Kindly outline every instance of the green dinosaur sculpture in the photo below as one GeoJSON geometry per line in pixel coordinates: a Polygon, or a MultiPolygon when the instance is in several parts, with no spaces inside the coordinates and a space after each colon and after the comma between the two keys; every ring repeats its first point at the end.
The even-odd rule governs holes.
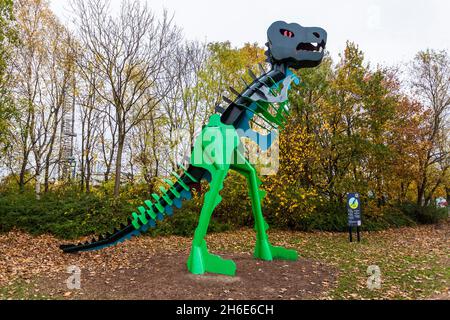
{"type": "Polygon", "coordinates": [[[289,260],[298,260],[297,252],[283,248],[272,246],[267,235],[268,226],[262,213],[261,203],[266,193],[260,189],[261,183],[256,170],[244,156],[240,139],[246,137],[257,143],[262,150],[268,150],[275,139],[279,129],[283,129],[289,112],[288,105],[288,93],[292,82],[300,83],[298,79],[290,69],[308,68],[317,66],[322,62],[327,39],[327,33],[322,28],[305,28],[297,24],[289,24],[280,21],[273,23],[268,32],[267,57],[272,69],[268,72],[260,65],[263,74],[258,78],[249,70],[250,75],[255,81],[241,93],[229,88],[237,96],[235,100],[224,98],[228,105],[226,109],[219,106],[215,110],[222,114],[213,115],[194,144],[189,169],[184,169],[182,177],[175,173],[176,182],[165,180],[169,186],[169,190],[161,188],[162,196],[152,195],[153,201],[145,200],[145,206],[139,207],[129,220],[128,224],[108,235],[84,244],[60,246],[62,250],[67,253],[102,249],[122,242],[156,227],[156,222],[164,219],[165,215],[172,216],[174,207],[181,208],[182,200],[192,198],[191,189],[202,180],[208,180],[210,188],[205,197],[187,265],[188,270],[194,274],[214,273],[233,276],[236,272],[236,266],[234,262],[209,253],[205,239],[213,211],[222,200],[220,193],[223,187],[224,181],[230,170],[236,171],[247,179],[255,223],[256,237],[255,258],[267,261],[276,259],[289,260]],[[255,117],[259,117],[273,129],[270,134],[264,136],[251,129],[250,123],[254,123],[255,117]]]}

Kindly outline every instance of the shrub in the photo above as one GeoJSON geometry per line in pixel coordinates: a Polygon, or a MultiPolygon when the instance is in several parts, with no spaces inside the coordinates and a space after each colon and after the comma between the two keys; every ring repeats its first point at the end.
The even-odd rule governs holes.
{"type": "MultiPolygon", "coordinates": [[[[123,195],[118,198],[111,197],[107,188],[100,188],[89,194],[79,192],[75,187],[62,190],[56,189],[42,196],[41,201],[36,199],[31,189],[20,194],[4,188],[0,194],[0,232],[6,232],[16,228],[36,235],[48,233],[64,239],[72,239],[94,234],[105,234],[126,221],[132,212],[141,205],[147,192],[144,185],[124,189],[123,195]]],[[[346,204],[326,202],[313,204],[315,209],[311,212],[304,212],[301,206],[290,212],[281,212],[273,209],[273,204],[263,203],[263,211],[269,225],[273,228],[303,231],[348,231],[346,204]]],[[[414,204],[378,207],[370,204],[363,206],[363,230],[372,231],[395,227],[413,226],[417,224],[433,224],[448,218],[447,210],[433,207],[420,207],[414,204]]],[[[209,232],[220,232],[243,227],[253,227],[254,221],[249,197],[247,196],[245,180],[231,177],[221,193],[223,200],[212,216],[209,232]]],[[[169,235],[192,236],[198,223],[204,192],[193,200],[183,203],[183,209],[175,211],[175,215],[171,218],[159,223],[157,228],[150,231],[150,235],[169,235]]]]}
{"type": "Polygon", "coordinates": [[[91,194],[80,194],[71,191],[65,192],[53,192],[42,196],[41,200],[36,200],[34,194],[30,192],[19,194],[9,194],[0,196],[0,231],[5,232],[14,228],[34,234],[50,233],[62,238],[70,239],[95,233],[103,233],[116,226],[126,219],[124,212],[131,212],[131,206],[127,203],[113,200],[99,195],[91,194]]]}
{"type": "MultiPolygon", "coordinates": [[[[148,234],[152,236],[165,235],[163,236],[172,235],[176,235],[181,236],[192,237],[198,224],[200,214],[198,209],[194,211],[190,209],[183,209],[175,212],[174,216],[169,219],[164,220],[163,222],[159,222],[157,228],[153,229],[148,234]]],[[[219,219],[212,217],[211,222],[209,226],[208,232],[212,233],[217,232],[222,232],[231,230],[234,227],[230,224],[224,223],[219,219]]]]}
{"type": "MultiPolygon", "coordinates": [[[[41,200],[37,200],[33,192],[26,192],[22,194],[10,193],[0,195],[0,232],[7,232],[13,229],[21,230],[34,235],[38,235],[47,233],[52,234],[62,239],[75,239],[83,236],[104,234],[125,223],[138,206],[142,205],[145,197],[133,198],[129,192],[125,192],[126,196],[116,199],[107,195],[101,191],[88,194],[78,192],[73,189],[62,191],[55,191],[42,195],[41,200]]],[[[159,223],[157,228],[149,233],[155,235],[171,235],[192,236],[197,225],[200,211],[193,201],[183,202],[183,209],[175,211],[175,215],[171,218],[159,223]]],[[[231,224],[223,222],[223,218],[213,217],[209,230],[214,233],[231,229],[231,224]]],[[[143,191],[138,189],[140,195],[143,191]]]]}
{"type": "Polygon", "coordinates": [[[422,207],[415,204],[410,203],[408,204],[401,205],[401,209],[405,215],[409,217],[418,223],[423,224],[435,224],[447,219],[448,217],[448,208],[438,208],[434,206],[430,206],[422,207]]]}

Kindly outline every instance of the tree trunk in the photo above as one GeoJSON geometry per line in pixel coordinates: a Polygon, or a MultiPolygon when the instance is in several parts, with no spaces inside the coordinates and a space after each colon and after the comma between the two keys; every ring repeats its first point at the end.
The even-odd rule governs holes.
{"type": "Polygon", "coordinates": [[[90,188],[91,172],[91,161],[90,159],[86,159],[86,179],[85,183],[86,189],[86,193],[90,193],[90,188]]]}
{"type": "Polygon", "coordinates": [[[104,174],[104,181],[106,184],[109,180],[110,171],[110,167],[111,166],[107,165],[107,168],[104,174]]]}
{"type": "Polygon", "coordinates": [[[56,137],[56,130],[57,132],[56,128],[53,132],[53,136],[52,137],[47,155],[45,161],[44,180],[44,191],[46,194],[49,190],[49,181],[50,167],[51,157],[53,153],[54,146],[54,142],[56,137]]]}
{"type": "Polygon", "coordinates": [[[21,168],[19,176],[19,189],[21,193],[23,193],[25,188],[25,182],[26,168],[28,160],[28,156],[24,157],[24,158],[22,162],[21,168]]]}
{"type": "Polygon", "coordinates": [[[424,206],[425,194],[426,178],[423,178],[421,183],[417,188],[417,205],[420,206],[424,206]]]}
{"type": "Polygon", "coordinates": [[[41,198],[41,184],[40,177],[41,179],[40,172],[41,169],[39,164],[37,164],[36,167],[35,185],[35,195],[37,200],[40,200],[41,198]]]}
{"type": "MultiPolygon", "coordinates": [[[[106,183],[109,181],[111,172],[112,163],[115,153],[114,148],[114,144],[113,142],[111,152],[108,160],[106,161],[105,159],[106,170],[104,176],[104,182],[106,183]]],[[[106,160],[106,157],[105,158],[106,160]]]]}
{"type": "Polygon", "coordinates": [[[49,155],[46,159],[45,164],[44,181],[44,193],[48,193],[49,189],[49,172],[50,162],[49,155]]]}
{"type": "Polygon", "coordinates": [[[54,122],[55,120],[52,130],[52,134],[49,146],[49,148],[45,161],[44,182],[44,191],[46,194],[49,190],[49,181],[50,167],[51,157],[53,153],[54,146],[57,134],[59,122],[58,123],[59,108],[60,107],[58,107],[54,115],[54,122]]]}
{"type": "Polygon", "coordinates": [[[80,187],[82,193],[84,191],[85,181],[85,160],[84,156],[86,151],[85,144],[85,119],[83,119],[81,126],[82,126],[82,130],[81,149],[81,155],[80,172],[81,174],[80,187]]]}
{"type": "Polygon", "coordinates": [[[120,195],[121,176],[122,162],[123,152],[125,140],[125,134],[121,133],[119,134],[118,145],[116,162],[115,179],[114,196],[117,197],[120,195]]]}

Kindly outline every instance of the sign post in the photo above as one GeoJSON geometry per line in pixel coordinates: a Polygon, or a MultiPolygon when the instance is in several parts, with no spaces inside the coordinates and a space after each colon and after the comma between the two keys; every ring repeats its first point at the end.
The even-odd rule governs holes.
{"type": "Polygon", "coordinates": [[[360,232],[360,228],[362,224],[361,215],[361,206],[360,197],[359,193],[347,193],[347,206],[348,218],[349,234],[350,242],[353,242],[353,237],[352,233],[353,231],[353,227],[356,227],[357,235],[357,241],[359,242],[361,241],[360,232]]]}

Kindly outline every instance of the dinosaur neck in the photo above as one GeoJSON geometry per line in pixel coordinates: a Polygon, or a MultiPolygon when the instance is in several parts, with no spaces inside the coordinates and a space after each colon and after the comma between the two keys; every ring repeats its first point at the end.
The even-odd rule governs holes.
{"type": "Polygon", "coordinates": [[[240,129],[241,121],[245,115],[248,107],[251,105],[252,101],[248,98],[254,95],[260,89],[265,86],[270,87],[286,78],[287,72],[287,68],[283,65],[272,65],[272,69],[255,80],[231,103],[229,105],[223,113],[221,118],[221,122],[227,125],[233,125],[236,129],[240,129]]]}

